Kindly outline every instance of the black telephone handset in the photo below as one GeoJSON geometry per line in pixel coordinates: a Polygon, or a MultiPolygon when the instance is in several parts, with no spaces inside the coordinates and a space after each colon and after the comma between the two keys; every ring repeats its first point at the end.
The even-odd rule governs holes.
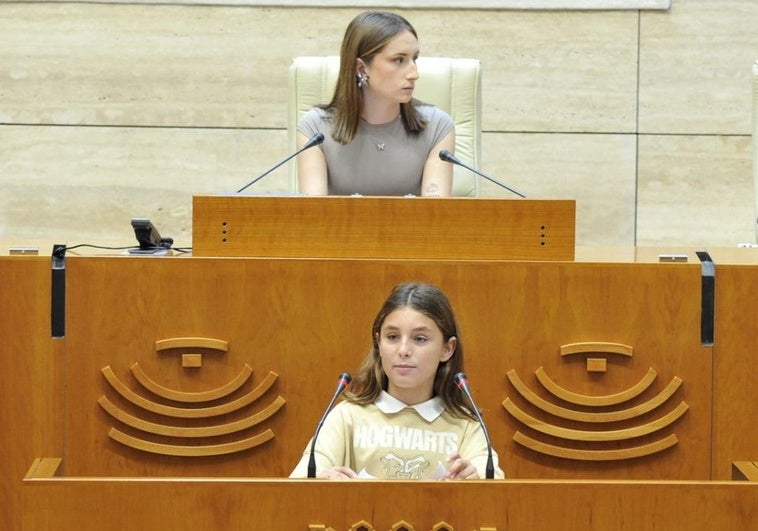
{"type": "Polygon", "coordinates": [[[163,238],[153,224],[146,218],[133,218],[131,222],[137,240],[139,244],[139,249],[129,250],[133,254],[152,254],[170,249],[173,243],[173,238],[163,238]]]}

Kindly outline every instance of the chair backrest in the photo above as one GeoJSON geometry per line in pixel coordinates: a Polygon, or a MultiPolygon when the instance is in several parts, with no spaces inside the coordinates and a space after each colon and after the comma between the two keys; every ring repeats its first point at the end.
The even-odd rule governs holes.
{"type": "MultiPolygon", "coordinates": [[[[417,60],[419,76],[414,93],[415,98],[438,107],[448,113],[456,123],[456,157],[477,169],[480,165],[481,149],[481,66],[479,60],[430,57],[422,57],[417,60]]],[[[321,57],[298,57],[293,60],[289,72],[288,143],[291,152],[296,151],[296,130],[298,119],[315,105],[327,103],[331,100],[339,71],[339,56],[321,57]]],[[[453,196],[479,196],[479,178],[467,169],[456,166],[454,170],[453,196]]],[[[297,165],[293,163],[290,167],[290,189],[297,192],[297,165]]]]}
{"type": "Polygon", "coordinates": [[[758,243],[758,59],[753,64],[752,74],[753,84],[752,98],[753,102],[753,130],[752,141],[753,163],[754,196],[755,202],[755,215],[756,243],[758,243]]]}

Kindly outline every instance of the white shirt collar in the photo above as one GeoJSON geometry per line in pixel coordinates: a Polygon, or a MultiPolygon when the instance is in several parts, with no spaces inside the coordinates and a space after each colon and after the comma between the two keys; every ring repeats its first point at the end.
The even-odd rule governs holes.
{"type": "Polygon", "coordinates": [[[428,422],[432,422],[444,412],[445,408],[443,401],[439,397],[435,397],[422,403],[410,406],[397,399],[385,391],[382,391],[375,403],[378,408],[385,414],[391,414],[396,413],[406,408],[411,408],[417,411],[421,417],[428,422]]]}

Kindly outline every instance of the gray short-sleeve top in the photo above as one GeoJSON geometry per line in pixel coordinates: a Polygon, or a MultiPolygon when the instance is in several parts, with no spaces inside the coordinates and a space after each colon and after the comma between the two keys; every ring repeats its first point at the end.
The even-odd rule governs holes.
{"type": "Polygon", "coordinates": [[[331,135],[332,122],[330,112],[319,108],[310,109],[298,122],[298,131],[308,137],[320,132],[324,134],[325,140],[319,147],[323,152],[326,160],[328,175],[328,195],[349,195],[384,196],[421,195],[421,185],[424,165],[431,151],[455,126],[450,116],[443,111],[431,105],[417,103],[416,109],[427,121],[427,127],[417,135],[411,135],[406,132],[400,117],[386,124],[369,124],[362,120],[353,141],[346,145],[336,142],[331,135]]]}

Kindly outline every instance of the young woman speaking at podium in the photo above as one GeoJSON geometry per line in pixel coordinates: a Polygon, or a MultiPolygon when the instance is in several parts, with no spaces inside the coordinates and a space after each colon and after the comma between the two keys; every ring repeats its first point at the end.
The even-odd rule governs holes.
{"type": "Polygon", "coordinates": [[[425,104],[413,98],[414,85],[418,77],[416,61],[420,53],[416,31],[406,19],[393,13],[369,11],[356,16],[347,27],[341,47],[340,68],[334,94],[330,103],[311,109],[298,122],[298,148],[303,147],[315,134],[322,133],[325,141],[317,147],[305,150],[298,157],[298,183],[300,192],[310,195],[437,196],[446,197],[452,194],[453,166],[439,159],[440,150],[454,151],[456,126],[450,116],[434,106],[425,104]]]}
{"type": "Polygon", "coordinates": [[[452,308],[446,296],[436,287],[426,284],[405,283],[395,287],[376,316],[372,329],[373,347],[364,360],[350,388],[345,392],[346,400],[338,404],[326,417],[314,445],[310,442],[290,477],[306,478],[310,459],[315,459],[316,477],[334,479],[361,478],[396,479],[452,479],[504,478],[483,423],[466,399],[457,382],[463,371],[463,345],[452,308]]]}

